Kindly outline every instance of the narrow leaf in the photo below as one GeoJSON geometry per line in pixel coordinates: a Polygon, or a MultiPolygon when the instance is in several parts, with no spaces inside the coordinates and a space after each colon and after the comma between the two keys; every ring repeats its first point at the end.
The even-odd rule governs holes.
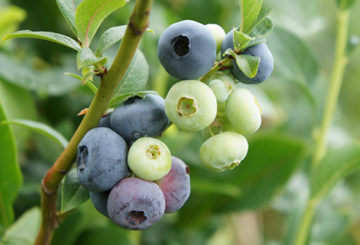
{"type": "Polygon", "coordinates": [[[41,31],[35,32],[28,30],[21,30],[23,31],[18,31],[14,33],[5,36],[3,40],[4,41],[9,40],[7,39],[22,38],[32,38],[44,40],[56,43],[67,47],[73,49],[77,51],[81,49],[80,45],[74,40],[71,38],[67,36],[61,34],[50,32],[45,32],[41,31]]]}
{"type": "Polygon", "coordinates": [[[250,34],[250,36],[258,38],[264,38],[272,32],[274,28],[274,23],[272,19],[268,17],[266,17],[254,28],[250,34]]]}
{"type": "MultiPolygon", "coordinates": [[[[97,93],[98,88],[89,80],[87,80],[85,84],[95,96],[96,92],[97,93]]],[[[82,81],[83,78],[79,75],[71,73],[67,73],[67,72],[64,74],[72,77],[80,81],[82,81]]]]}
{"type": "Polygon", "coordinates": [[[84,0],[78,7],[76,11],[75,20],[75,24],[77,32],[79,38],[84,44],[87,48],[89,46],[95,34],[99,27],[106,17],[112,13],[112,12],[126,4],[127,0],[84,0]]]}
{"type": "Polygon", "coordinates": [[[239,68],[247,77],[252,78],[256,76],[260,62],[261,59],[259,57],[255,56],[240,54],[242,55],[236,55],[236,63],[239,68]]]}
{"type": "Polygon", "coordinates": [[[106,57],[100,58],[95,56],[95,55],[90,48],[84,47],[78,52],[77,57],[77,68],[79,69],[96,64],[97,63],[105,64],[107,60],[106,57]]]}
{"type": "Polygon", "coordinates": [[[102,55],[102,54],[105,50],[121,40],[123,37],[125,33],[126,29],[127,26],[125,25],[121,26],[113,27],[103,33],[100,38],[99,41],[96,52],[95,53],[98,57],[102,55]]]}
{"type": "Polygon", "coordinates": [[[75,14],[78,4],[79,4],[84,0],[56,0],[58,7],[60,11],[69,25],[72,30],[76,35],[77,33],[75,23],[75,14]]]}
{"type": "MultiPolygon", "coordinates": [[[[7,227],[12,223],[13,219],[13,215],[12,204],[22,184],[22,177],[18,163],[15,141],[13,133],[9,125],[4,124],[0,123],[0,165],[2,170],[0,172],[0,225],[7,227]]],[[[1,103],[0,104],[0,122],[6,121],[7,119],[1,103]]]]}
{"type": "Polygon", "coordinates": [[[242,31],[247,34],[252,30],[253,26],[257,19],[261,10],[263,2],[263,0],[240,0],[240,5],[242,8],[241,13],[243,14],[242,19],[243,23],[240,24],[244,27],[241,31],[242,31]]]}
{"type": "Polygon", "coordinates": [[[76,169],[72,169],[66,176],[64,180],[62,185],[61,200],[61,212],[63,213],[71,210],[77,207],[89,199],[89,193],[80,183],[77,176],[77,171],[76,169]]]}
{"type": "Polygon", "coordinates": [[[41,217],[41,213],[39,207],[34,207],[23,214],[5,233],[2,240],[5,244],[14,245],[31,245],[35,244],[35,240],[40,226],[41,217]]]}
{"type": "Polygon", "coordinates": [[[65,149],[68,143],[68,142],[59,132],[48,126],[42,123],[29,120],[17,119],[13,119],[15,120],[11,120],[3,122],[2,124],[12,124],[16,125],[23,126],[43,135],[53,140],[63,147],[65,149]]]}
{"type": "Polygon", "coordinates": [[[357,143],[352,143],[340,148],[330,151],[325,157],[319,164],[313,172],[311,179],[311,197],[316,199],[321,198],[326,195],[339,180],[344,178],[350,173],[355,170],[360,169],[360,145],[357,143]]]}

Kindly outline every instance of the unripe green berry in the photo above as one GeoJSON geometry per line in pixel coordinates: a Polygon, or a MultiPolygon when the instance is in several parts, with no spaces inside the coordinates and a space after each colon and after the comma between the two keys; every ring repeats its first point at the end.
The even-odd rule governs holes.
{"type": "Polygon", "coordinates": [[[220,26],[216,24],[207,24],[206,27],[208,27],[212,33],[215,39],[217,46],[217,51],[220,51],[223,38],[224,39],[226,35],[226,34],[223,28],[220,26]]]}
{"type": "Polygon", "coordinates": [[[231,125],[237,132],[245,135],[250,134],[256,132],[259,128],[261,124],[261,108],[258,103],[255,96],[247,90],[242,88],[236,88],[229,97],[226,104],[226,115],[231,125]]]}
{"type": "Polygon", "coordinates": [[[220,134],[213,136],[206,140],[202,145],[200,149],[200,158],[203,165],[210,170],[217,172],[221,172],[226,170],[230,170],[238,166],[245,157],[248,151],[248,143],[245,137],[241,135],[234,132],[225,132],[220,134]]]}
{"type": "Polygon", "coordinates": [[[128,165],[135,175],[145,180],[154,181],[158,180],[162,178],[170,171],[171,167],[171,155],[170,151],[166,145],[161,141],[157,139],[148,137],[142,137],[135,141],[130,148],[128,155],[128,165]]]}
{"type": "Polygon", "coordinates": [[[196,80],[187,80],[176,83],[170,90],[165,100],[165,111],[169,119],[182,130],[192,132],[198,131],[203,129],[210,125],[216,117],[217,109],[216,97],[210,88],[205,84],[196,80]]]}

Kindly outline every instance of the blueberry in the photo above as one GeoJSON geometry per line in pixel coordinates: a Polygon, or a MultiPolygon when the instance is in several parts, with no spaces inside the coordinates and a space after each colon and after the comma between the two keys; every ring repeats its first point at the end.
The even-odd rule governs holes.
{"type": "Polygon", "coordinates": [[[101,192],[109,190],[120,180],[128,176],[129,172],[126,161],[127,155],[127,146],[125,141],[111,129],[103,127],[99,127],[91,130],[85,135],[78,145],[77,150],[77,172],[80,183],[90,191],[101,192]]]}
{"type": "MultiPolygon", "coordinates": [[[[241,70],[237,66],[235,61],[233,61],[233,67],[231,71],[234,76],[240,81],[247,84],[255,84],[260,83],[266,80],[271,74],[273,70],[274,62],[273,57],[270,51],[265,43],[262,43],[248,48],[242,53],[248,55],[260,57],[260,62],[257,74],[254,78],[250,78],[244,75],[241,70]]],[[[226,36],[222,44],[222,54],[229,48],[234,49],[233,40],[233,29],[226,36]]]]}
{"type": "Polygon", "coordinates": [[[110,124],[110,115],[112,114],[108,114],[104,116],[103,115],[99,122],[98,127],[105,127],[109,128],[111,127],[110,124]]]}
{"type": "Polygon", "coordinates": [[[111,128],[119,134],[129,143],[131,143],[141,137],[147,136],[152,137],[159,136],[169,126],[170,122],[165,113],[164,100],[160,95],[148,94],[143,98],[141,98],[136,96],[129,99],[122,105],[116,108],[111,114],[110,119],[111,128]]]}
{"type": "Polygon", "coordinates": [[[216,57],[216,42],[209,28],[202,24],[191,20],[186,20],[172,24],[168,27],[160,37],[158,45],[158,56],[161,63],[167,72],[176,78],[181,79],[195,79],[203,75],[209,71],[214,64],[216,57]]]}
{"type": "Polygon", "coordinates": [[[197,80],[186,80],[177,83],[171,87],[165,100],[165,107],[166,113],[171,121],[182,130],[192,132],[198,131],[203,129],[210,125],[215,119],[217,111],[217,104],[215,95],[207,85],[197,80]]]}
{"type": "Polygon", "coordinates": [[[206,27],[209,28],[213,35],[215,39],[217,46],[217,51],[220,51],[221,47],[221,44],[226,35],[224,29],[220,26],[216,24],[207,24],[206,27]]]}
{"type": "Polygon", "coordinates": [[[232,127],[239,133],[247,135],[253,133],[257,131],[261,125],[262,120],[261,115],[262,111],[259,105],[255,96],[247,90],[242,88],[236,88],[229,97],[229,98],[226,104],[226,115],[232,127]]]}
{"type": "Polygon", "coordinates": [[[134,230],[141,230],[145,229],[159,221],[163,215],[165,210],[165,199],[160,187],[153,182],[147,181],[132,177],[133,178],[127,178],[119,182],[111,191],[108,198],[107,208],[110,219],[123,228],[134,230]]]}
{"type": "Polygon", "coordinates": [[[107,204],[107,202],[110,191],[105,191],[107,192],[89,192],[90,199],[97,211],[98,211],[105,216],[108,217],[107,204]]]}
{"type": "Polygon", "coordinates": [[[225,170],[232,169],[239,165],[241,161],[245,158],[248,150],[248,144],[246,138],[243,136],[234,132],[226,132],[213,136],[206,140],[202,145],[200,149],[200,158],[203,165],[210,170],[217,172],[220,172],[225,170]]]}
{"type": "Polygon", "coordinates": [[[190,195],[190,180],[189,171],[190,173],[189,167],[180,159],[172,156],[172,164],[170,172],[163,178],[157,182],[164,195],[165,199],[166,206],[165,211],[167,213],[171,213],[176,211],[180,209],[186,202],[190,195]]]}
{"type": "Polygon", "coordinates": [[[153,181],[158,180],[162,178],[170,171],[171,167],[171,155],[170,151],[166,145],[158,139],[146,137],[143,137],[134,142],[130,148],[128,155],[128,163],[129,167],[133,172],[137,176],[141,178],[146,180],[153,181]]]}

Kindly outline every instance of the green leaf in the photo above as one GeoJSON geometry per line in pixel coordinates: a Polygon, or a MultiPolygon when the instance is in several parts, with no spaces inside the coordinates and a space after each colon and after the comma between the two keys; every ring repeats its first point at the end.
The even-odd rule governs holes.
{"type": "Polygon", "coordinates": [[[0,53],[0,78],[8,82],[29,90],[35,91],[42,94],[46,94],[57,95],[65,93],[73,89],[78,86],[73,80],[63,75],[63,68],[54,68],[54,66],[51,70],[41,71],[37,71],[29,64],[15,60],[15,59],[7,55],[0,53]]]}
{"type": "Polygon", "coordinates": [[[11,120],[2,122],[1,124],[12,124],[16,125],[23,126],[43,135],[53,140],[58,143],[58,144],[64,148],[66,148],[68,141],[58,132],[52,128],[42,123],[29,120],[17,119],[13,120],[11,120]]]}
{"type": "Polygon", "coordinates": [[[236,59],[236,63],[239,68],[247,77],[252,78],[256,76],[260,62],[261,59],[259,57],[255,56],[247,55],[243,54],[239,55],[236,54],[235,59],[236,59]]]}
{"type": "MultiPolygon", "coordinates": [[[[4,124],[0,124],[0,164],[1,168],[0,175],[0,224],[7,227],[12,223],[13,219],[13,215],[12,204],[22,184],[22,177],[18,163],[17,154],[14,136],[12,131],[9,125],[4,124]]],[[[0,123],[7,120],[6,115],[0,102],[0,123]]]]}
{"type": "Polygon", "coordinates": [[[356,1],[357,0],[335,0],[339,8],[344,9],[350,8],[356,1]]]}
{"type": "Polygon", "coordinates": [[[84,44],[87,48],[89,46],[92,40],[100,25],[108,15],[109,15],[114,11],[126,4],[128,0],[84,0],[78,7],[76,11],[75,20],[75,24],[77,32],[79,38],[84,44]]]}
{"type": "Polygon", "coordinates": [[[95,51],[96,56],[100,57],[102,55],[103,51],[110,47],[121,40],[123,37],[125,33],[127,25],[123,25],[121,26],[119,26],[113,27],[105,31],[100,37],[96,52],[95,51]]]}
{"type": "Polygon", "coordinates": [[[242,32],[235,30],[234,31],[234,41],[233,39],[234,45],[234,50],[239,51],[243,51],[252,40],[254,40],[255,39],[246,34],[242,32]]]}
{"type": "Polygon", "coordinates": [[[35,32],[28,30],[23,30],[7,35],[4,37],[3,41],[5,41],[9,39],[20,38],[31,38],[40,39],[56,43],[67,47],[73,49],[77,51],[81,49],[80,45],[74,40],[71,38],[67,36],[60,34],[51,32],[47,32],[41,31],[35,32]]]}
{"type": "Polygon", "coordinates": [[[34,207],[23,214],[5,233],[2,240],[5,244],[12,245],[31,245],[35,244],[35,240],[37,235],[37,233],[40,227],[41,217],[41,212],[38,207],[34,207]]]}
{"type": "Polygon", "coordinates": [[[5,35],[13,32],[17,30],[20,23],[21,22],[26,18],[26,12],[22,9],[16,6],[8,6],[4,7],[4,5],[0,10],[0,17],[1,15],[0,22],[0,39],[2,39],[5,35]]]}
{"type": "Polygon", "coordinates": [[[297,36],[289,31],[285,29],[279,28],[275,28],[272,35],[267,38],[269,47],[274,57],[276,57],[276,71],[280,73],[287,78],[293,81],[298,80],[309,83],[314,82],[317,76],[319,69],[317,61],[313,53],[303,41],[297,36]]]}
{"type": "Polygon", "coordinates": [[[360,145],[357,143],[351,143],[347,145],[337,149],[331,150],[319,164],[313,172],[311,176],[311,199],[320,199],[325,196],[340,179],[342,179],[355,170],[360,169],[360,145]]]}
{"type": "Polygon", "coordinates": [[[79,206],[89,199],[89,193],[80,183],[77,176],[77,171],[76,169],[72,169],[66,176],[64,180],[62,185],[61,198],[61,212],[63,213],[71,210],[79,206]]]}
{"type": "Polygon", "coordinates": [[[252,31],[250,34],[250,36],[258,38],[264,38],[272,32],[274,28],[274,23],[272,19],[268,17],[265,17],[252,31]]]}
{"type": "Polygon", "coordinates": [[[263,0],[240,0],[241,12],[243,14],[242,19],[243,22],[240,24],[244,27],[241,31],[245,33],[245,34],[249,34],[253,27],[253,26],[257,19],[261,10],[263,2],[263,0]]]}
{"type": "Polygon", "coordinates": [[[60,11],[69,25],[72,30],[76,35],[77,33],[75,23],[75,14],[77,6],[84,0],[56,0],[58,7],[60,11]]]}
{"type": "Polygon", "coordinates": [[[122,94],[111,99],[111,100],[109,104],[109,108],[115,108],[122,104],[124,102],[128,99],[135,96],[143,97],[147,94],[158,94],[154,91],[137,91],[139,92],[135,92],[122,94]]]}
{"type": "Polygon", "coordinates": [[[226,195],[231,197],[236,198],[241,196],[241,189],[237,186],[232,184],[215,182],[210,181],[198,178],[194,178],[192,179],[191,180],[191,188],[193,192],[197,192],[201,193],[208,192],[214,194],[219,194],[226,195]]]}
{"type": "Polygon", "coordinates": [[[143,54],[140,50],[138,50],[135,55],[125,75],[116,91],[115,96],[115,97],[120,95],[123,94],[141,91],[143,91],[146,87],[147,82],[149,74],[149,66],[143,54]]]}
{"type": "Polygon", "coordinates": [[[79,69],[92,65],[96,65],[94,64],[100,63],[103,65],[106,63],[107,59],[106,57],[101,57],[103,58],[96,57],[92,50],[90,48],[84,47],[78,52],[77,57],[77,68],[79,69]]]}
{"type": "MultiPolygon", "coordinates": [[[[93,94],[94,96],[97,92],[98,88],[89,80],[88,79],[85,83],[85,84],[90,90],[93,94]]],[[[64,74],[72,77],[80,81],[84,80],[83,79],[83,77],[79,75],[71,73],[67,73],[67,72],[64,74]]]]}
{"type": "Polygon", "coordinates": [[[265,1],[262,5],[260,12],[255,22],[254,22],[251,31],[254,28],[265,19],[268,15],[270,13],[271,9],[270,5],[268,5],[265,1]]]}
{"type": "Polygon", "coordinates": [[[289,178],[295,171],[303,156],[305,148],[303,142],[292,138],[281,136],[271,136],[270,135],[256,138],[250,142],[250,148],[247,156],[244,161],[234,171],[232,175],[233,183],[237,183],[242,192],[241,198],[228,202],[219,208],[220,211],[226,211],[244,209],[256,209],[269,202],[272,197],[284,186],[289,178]]]}

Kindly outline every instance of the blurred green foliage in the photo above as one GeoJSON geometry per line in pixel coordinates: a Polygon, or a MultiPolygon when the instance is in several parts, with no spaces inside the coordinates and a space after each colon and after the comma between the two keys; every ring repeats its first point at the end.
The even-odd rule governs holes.
{"type": "MultiPolygon", "coordinates": [[[[298,219],[310,193],[309,171],[309,157],[312,153],[332,70],[337,2],[341,7],[344,1],[314,0],[264,0],[272,9],[271,16],[276,26],[267,42],[275,60],[275,71],[268,81],[256,87],[243,85],[254,92],[263,108],[264,114],[263,126],[259,132],[249,139],[249,156],[235,171],[218,174],[213,174],[201,167],[198,152],[203,139],[200,134],[193,135],[181,132],[172,125],[162,137],[173,153],[191,166],[192,193],[188,202],[180,212],[168,215],[153,227],[141,233],[122,230],[97,213],[89,202],[66,214],[66,219],[55,232],[53,244],[71,245],[76,244],[170,244],[219,244],[224,245],[247,244],[292,244],[292,235],[297,228],[298,219]]],[[[69,139],[82,119],[76,114],[88,106],[92,97],[92,92],[78,80],[63,74],[67,72],[82,75],[76,69],[76,54],[73,50],[42,40],[19,39],[0,43],[0,119],[27,119],[40,121],[52,127],[69,139]]],[[[40,205],[40,182],[47,169],[63,150],[56,142],[18,126],[11,126],[16,137],[12,137],[9,125],[0,125],[0,166],[4,169],[10,164],[15,174],[8,193],[0,193],[0,210],[3,195],[15,196],[22,177],[17,172],[16,151],[24,182],[13,205],[16,222],[6,231],[12,220],[11,214],[7,224],[0,223],[0,240],[7,244],[9,239],[17,244],[32,244],[35,232],[31,229],[21,237],[16,232],[39,222],[38,209],[32,207],[40,205]],[[4,161],[3,146],[11,143],[15,138],[17,147],[8,152],[13,159],[4,161]]],[[[218,23],[227,31],[240,24],[240,13],[237,0],[157,0],[153,5],[150,27],[155,33],[147,32],[141,44],[141,49],[133,63],[137,63],[127,75],[128,81],[136,80],[145,86],[134,88],[129,82],[127,91],[152,89],[164,96],[175,80],[164,71],[157,58],[157,40],[168,25],[182,19],[191,19],[204,23],[218,23]],[[149,76],[147,88],[144,84],[149,76]]],[[[321,203],[316,215],[308,244],[360,245],[360,171],[340,181],[321,203]]],[[[26,1],[20,0],[3,0],[0,4],[0,37],[20,29],[26,29],[57,32],[74,37],[57,7],[55,1],[41,0],[26,1]]],[[[329,135],[329,152],[360,137],[360,107],[358,107],[360,90],[360,48],[353,47],[345,75],[338,108],[329,135]]],[[[96,47],[101,34],[109,28],[126,24],[135,1],[131,2],[114,13],[101,25],[99,33],[95,35],[92,47],[96,47]]],[[[360,1],[348,1],[353,13],[350,24],[350,36],[360,36],[360,1]]],[[[116,48],[111,48],[104,52],[111,64],[116,48]]],[[[327,178],[333,169],[328,170],[322,178],[327,178]]],[[[5,172],[0,172],[0,186],[5,172]]],[[[94,76],[95,84],[100,81],[94,76]]]]}

